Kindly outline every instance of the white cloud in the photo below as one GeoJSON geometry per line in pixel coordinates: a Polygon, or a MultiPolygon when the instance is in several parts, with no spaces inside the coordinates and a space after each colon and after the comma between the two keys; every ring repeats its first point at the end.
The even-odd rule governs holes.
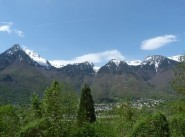
{"type": "Polygon", "coordinates": [[[11,28],[10,30],[11,24],[4,24],[3,22],[3,25],[0,25],[0,32],[4,32],[11,33],[11,28]]]}
{"type": "Polygon", "coordinates": [[[81,62],[87,61],[95,63],[100,63],[105,60],[108,61],[106,60],[116,59],[120,60],[124,59],[123,55],[121,55],[121,53],[117,50],[109,50],[111,51],[106,51],[98,53],[94,53],[88,54],[78,57],[75,58],[74,61],[81,62]]]}
{"type": "Polygon", "coordinates": [[[103,63],[112,59],[120,60],[124,60],[124,56],[117,50],[108,50],[110,51],[106,51],[97,53],[92,53],[83,55],[75,58],[71,60],[58,60],[50,61],[51,64],[57,67],[59,67],[64,66],[68,64],[81,63],[87,61],[95,64],[99,64],[103,63]]]}
{"type": "Polygon", "coordinates": [[[14,30],[15,33],[20,37],[24,37],[24,33],[22,31],[18,30],[14,30]]]}
{"type": "Polygon", "coordinates": [[[13,23],[11,22],[1,22],[2,25],[0,25],[0,32],[6,32],[10,34],[13,32],[14,33],[20,37],[24,37],[24,35],[22,31],[21,30],[13,29],[12,30],[13,23]]]}
{"type": "Polygon", "coordinates": [[[164,36],[160,36],[148,39],[143,41],[141,45],[141,49],[144,50],[154,50],[162,47],[165,46],[170,43],[177,41],[177,37],[174,35],[162,35],[164,36]]]}

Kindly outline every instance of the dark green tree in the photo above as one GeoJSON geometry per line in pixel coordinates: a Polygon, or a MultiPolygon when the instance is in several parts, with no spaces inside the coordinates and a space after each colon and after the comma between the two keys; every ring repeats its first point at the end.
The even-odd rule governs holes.
{"type": "Polygon", "coordinates": [[[82,125],[86,123],[92,123],[96,121],[96,117],[95,112],[94,103],[91,93],[91,91],[87,84],[86,83],[84,87],[83,87],[81,91],[81,95],[79,107],[78,112],[77,121],[79,125],[82,125]]]}

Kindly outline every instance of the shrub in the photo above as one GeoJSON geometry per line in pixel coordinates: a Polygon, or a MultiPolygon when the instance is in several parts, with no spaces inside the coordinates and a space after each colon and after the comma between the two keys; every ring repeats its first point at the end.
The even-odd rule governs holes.
{"type": "Polygon", "coordinates": [[[73,132],[71,136],[78,137],[98,137],[98,134],[97,136],[95,128],[93,124],[85,123],[87,124],[82,125],[84,126],[78,127],[76,128],[74,132],[73,132]]]}
{"type": "Polygon", "coordinates": [[[44,119],[38,119],[40,120],[36,120],[30,123],[26,126],[21,129],[17,135],[17,137],[45,137],[47,133],[47,126],[49,126],[47,121],[44,119]]]}
{"type": "Polygon", "coordinates": [[[157,114],[144,120],[138,123],[135,127],[132,133],[131,132],[131,137],[169,137],[170,135],[168,123],[165,116],[162,114],[157,114]]]}
{"type": "Polygon", "coordinates": [[[170,121],[170,125],[171,133],[172,137],[184,137],[185,135],[185,116],[181,114],[182,115],[176,115],[172,117],[170,121]]]}

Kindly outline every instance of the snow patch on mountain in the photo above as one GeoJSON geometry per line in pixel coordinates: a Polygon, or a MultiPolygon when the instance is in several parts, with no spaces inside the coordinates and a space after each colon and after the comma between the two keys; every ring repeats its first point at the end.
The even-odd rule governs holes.
{"type": "Polygon", "coordinates": [[[61,68],[68,65],[78,65],[82,63],[83,63],[88,66],[94,66],[94,64],[87,61],[83,62],[71,62],[63,60],[52,60],[54,61],[49,61],[52,66],[56,68],[61,68]]]}
{"type": "Polygon", "coordinates": [[[11,51],[7,51],[6,54],[13,55],[13,52],[11,51]]]}
{"type": "Polygon", "coordinates": [[[65,61],[59,60],[52,60],[54,61],[49,61],[52,66],[56,68],[60,68],[65,66],[69,64],[64,62],[65,61]]]}
{"type": "Polygon", "coordinates": [[[47,60],[43,58],[37,53],[29,49],[25,48],[23,48],[23,52],[24,50],[26,54],[33,60],[42,66],[49,66],[49,64],[48,60],[47,60]]]}
{"type": "Polygon", "coordinates": [[[183,56],[181,55],[178,55],[169,57],[168,58],[175,61],[180,62],[183,60],[183,56]]]}
{"type": "Polygon", "coordinates": [[[145,60],[145,61],[149,61],[152,60],[153,56],[147,56],[145,60]]]}
{"type": "Polygon", "coordinates": [[[158,68],[161,62],[155,62],[155,67],[156,73],[158,70],[158,68]]]}
{"type": "Polygon", "coordinates": [[[94,65],[93,70],[97,73],[101,67],[95,66],[94,65]]]}

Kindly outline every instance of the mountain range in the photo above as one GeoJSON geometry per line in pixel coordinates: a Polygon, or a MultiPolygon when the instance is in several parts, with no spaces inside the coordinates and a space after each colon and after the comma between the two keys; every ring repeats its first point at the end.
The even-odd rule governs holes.
{"type": "Polygon", "coordinates": [[[29,102],[29,98],[32,93],[35,92],[41,96],[43,95],[44,91],[50,84],[53,80],[57,80],[62,83],[68,84],[75,90],[79,93],[80,90],[84,83],[89,84],[92,90],[93,99],[97,102],[108,102],[117,100],[121,98],[132,97],[153,97],[166,95],[170,96],[174,96],[174,91],[170,87],[171,81],[173,80],[174,76],[173,68],[182,60],[182,56],[165,57],[160,55],[147,56],[144,61],[137,60],[135,61],[131,61],[117,60],[113,59],[103,66],[97,69],[98,67],[89,62],[85,62],[69,64],[63,64],[59,61],[49,61],[43,58],[33,51],[25,48],[21,48],[18,44],[14,44],[11,48],[0,54],[0,103],[25,103],[29,102]]]}

